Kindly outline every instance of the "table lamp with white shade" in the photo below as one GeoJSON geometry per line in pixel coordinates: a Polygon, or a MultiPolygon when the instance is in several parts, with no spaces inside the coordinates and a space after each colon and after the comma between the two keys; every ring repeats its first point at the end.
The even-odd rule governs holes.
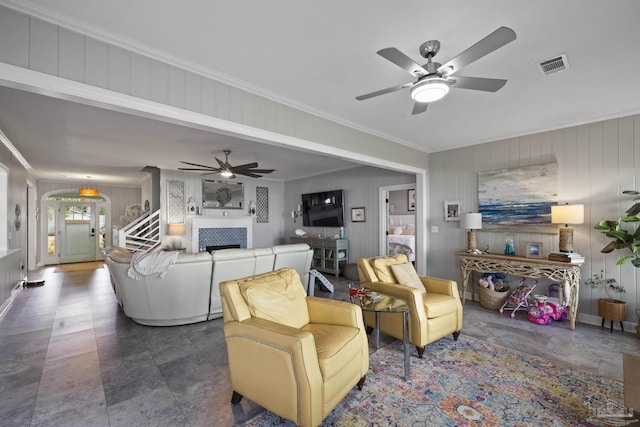
{"type": "Polygon", "coordinates": [[[467,252],[472,253],[480,253],[477,247],[477,235],[476,230],[482,229],[482,213],[465,213],[460,216],[460,227],[468,230],[467,235],[467,245],[468,247],[467,252]]]}
{"type": "Polygon", "coordinates": [[[566,204],[564,205],[559,205],[551,206],[551,222],[554,224],[565,224],[565,226],[559,228],[559,251],[569,253],[574,252],[573,247],[573,240],[574,228],[569,226],[575,224],[584,224],[584,205],[580,204],[571,205],[566,204]]]}
{"type": "MultiPolygon", "coordinates": [[[[186,230],[186,225],[183,223],[171,223],[173,224],[168,224],[167,229],[167,234],[171,236],[180,236],[185,234],[186,230]]],[[[174,237],[171,242],[172,248],[177,250],[182,248],[182,241],[180,237],[174,237]]]]}

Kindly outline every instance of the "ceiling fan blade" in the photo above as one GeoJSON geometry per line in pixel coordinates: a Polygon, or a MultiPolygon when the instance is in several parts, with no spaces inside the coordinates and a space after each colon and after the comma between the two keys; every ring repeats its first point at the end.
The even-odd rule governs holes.
{"type": "Polygon", "coordinates": [[[252,169],[250,170],[246,170],[246,172],[256,173],[261,174],[267,174],[271,173],[275,171],[275,169],[252,169]]]}
{"type": "Polygon", "coordinates": [[[454,76],[453,79],[456,82],[453,85],[454,88],[470,89],[491,92],[495,92],[502,88],[507,82],[507,80],[501,79],[470,77],[454,76]]]}
{"type": "Polygon", "coordinates": [[[243,169],[254,168],[258,167],[258,163],[254,162],[253,163],[249,163],[242,165],[234,166],[229,167],[234,170],[243,169]]]}
{"type": "Polygon", "coordinates": [[[178,168],[178,170],[189,171],[207,171],[211,173],[218,173],[220,170],[216,168],[178,168]]]}
{"type": "Polygon", "coordinates": [[[356,97],[356,100],[363,100],[371,98],[377,96],[397,91],[406,88],[413,86],[414,84],[413,82],[409,82],[402,85],[396,86],[391,87],[362,95],[356,97]]]}
{"type": "Polygon", "coordinates": [[[254,178],[260,178],[263,176],[259,175],[249,172],[237,172],[238,174],[254,178]]]}
{"type": "Polygon", "coordinates": [[[216,169],[211,166],[207,165],[204,165],[193,163],[182,161],[179,162],[188,165],[200,167],[210,169],[216,169]]]}
{"type": "Polygon", "coordinates": [[[227,165],[219,159],[216,157],[214,157],[215,159],[218,163],[221,169],[223,169],[227,168],[227,165]]]}
{"type": "Polygon", "coordinates": [[[422,113],[426,111],[429,104],[427,103],[421,103],[415,102],[414,105],[412,112],[412,115],[414,115],[422,113]]]}
{"type": "Polygon", "coordinates": [[[402,52],[395,47],[380,49],[377,53],[381,56],[390,61],[411,74],[419,77],[426,76],[428,73],[423,67],[414,61],[402,52]]]}
{"type": "Polygon", "coordinates": [[[505,45],[516,39],[516,33],[511,29],[507,27],[501,27],[496,30],[446,63],[439,67],[438,71],[448,76],[457,72],[466,66],[505,45]]]}

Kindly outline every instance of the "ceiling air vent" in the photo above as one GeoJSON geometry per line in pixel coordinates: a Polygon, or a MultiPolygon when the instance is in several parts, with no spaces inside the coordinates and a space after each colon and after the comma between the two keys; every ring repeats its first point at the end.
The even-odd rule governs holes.
{"type": "Polygon", "coordinates": [[[569,68],[569,64],[567,56],[564,53],[562,54],[540,62],[536,64],[539,70],[543,75],[547,75],[561,71],[569,68]]]}

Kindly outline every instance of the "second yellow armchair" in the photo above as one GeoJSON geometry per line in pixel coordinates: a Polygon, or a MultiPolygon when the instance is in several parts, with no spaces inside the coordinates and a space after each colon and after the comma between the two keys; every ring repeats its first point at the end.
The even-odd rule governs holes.
{"type": "MultiPolygon", "coordinates": [[[[454,281],[430,277],[419,277],[419,282],[416,287],[406,286],[398,283],[391,267],[396,264],[405,264],[409,262],[404,254],[390,257],[362,258],[357,261],[360,285],[392,297],[403,299],[410,308],[409,328],[410,342],[417,347],[418,355],[421,359],[426,345],[450,334],[457,340],[463,324],[463,308],[459,297],[457,285],[454,281]]],[[[402,340],[403,328],[401,316],[382,313],[380,317],[380,329],[383,333],[402,340]]],[[[372,313],[365,313],[365,322],[367,326],[373,327],[375,321],[372,313]]]]}

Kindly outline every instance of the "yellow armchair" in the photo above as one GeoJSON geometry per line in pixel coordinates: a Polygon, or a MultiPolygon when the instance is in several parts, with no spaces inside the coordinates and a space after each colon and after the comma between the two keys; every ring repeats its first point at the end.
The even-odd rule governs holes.
{"type": "Polygon", "coordinates": [[[237,280],[227,281],[220,284],[224,322],[224,329],[233,394],[231,402],[236,405],[244,396],[280,416],[303,426],[317,426],[355,385],[362,389],[369,366],[368,344],[360,306],[351,303],[307,296],[296,271],[292,269],[281,269],[276,271],[237,280]]]}
{"type": "MultiPolygon", "coordinates": [[[[457,340],[463,323],[463,308],[459,297],[457,283],[453,281],[429,277],[419,277],[421,288],[398,284],[390,265],[408,263],[406,256],[402,254],[388,257],[360,258],[357,262],[360,285],[389,296],[405,300],[410,309],[409,326],[410,342],[417,347],[418,356],[422,358],[426,345],[450,334],[457,340]]],[[[392,314],[380,313],[380,329],[383,333],[399,339],[403,338],[402,317],[392,314]]],[[[373,313],[366,312],[365,317],[365,324],[369,327],[376,325],[373,313]]]]}

